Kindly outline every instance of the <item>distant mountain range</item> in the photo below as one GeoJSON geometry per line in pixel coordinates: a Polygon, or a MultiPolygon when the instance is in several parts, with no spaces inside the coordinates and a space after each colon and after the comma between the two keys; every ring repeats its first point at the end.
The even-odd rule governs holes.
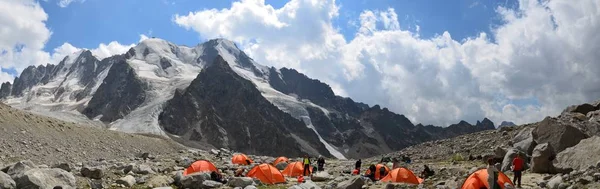
{"type": "Polygon", "coordinates": [[[101,59],[96,58],[91,52],[86,50],[67,56],[57,65],[28,66],[12,83],[3,83],[0,87],[0,96],[6,104],[35,113],[70,121],[126,132],[145,133],[169,136],[181,141],[193,142],[231,149],[246,153],[274,156],[283,155],[292,157],[306,154],[342,158],[361,158],[394,151],[426,141],[442,139],[479,131],[495,129],[494,124],[487,117],[473,125],[464,121],[445,127],[414,125],[404,116],[390,111],[377,105],[372,106],[335,95],[331,88],[321,81],[309,78],[293,69],[268,67],[259,64],[249,57],[232,42],[225,39],[214,39],[193,47],[179,46],[161,39],[152,38],[141,42],[124,54],[101,59]]]}

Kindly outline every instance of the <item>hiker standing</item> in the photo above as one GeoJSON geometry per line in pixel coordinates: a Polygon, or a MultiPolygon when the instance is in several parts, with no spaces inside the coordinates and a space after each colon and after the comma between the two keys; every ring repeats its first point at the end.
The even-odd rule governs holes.
{"type": "Polygon", "coordinates": [[[399,167],[398,163],[399,165],[399,161],[395,156],[392,160],[393,165],[392,163],[392,169],[400,168],[399,167]]]}
{"type": "Polygon", "coordinates": [[[513,182],[515,184],[520,188],[521,187],[521,183],[522,171],[524,166],[524,161],[521,157],[521,153],[517,153],[517,156],[513,159],[512,164],[512,169],[514,173],[513,182]]]}
{"type": "Polygon", "coordinates": [[[494,159],[492,158],[490,158],[487,160],[488,164],[487,168],[488,178],[488,183],[490,188],[488,189],[501,189],[501,188],[497,181],[498,179],[499,172],[495,165],[494,164],[494,159]]]}
{"type": "Polygon", "coordinates": [[[356,161],[355,165],[355,169],[359,171],[357,172],[360,172],[361,164],[362,164],[361,159],[358,159],[358,161],[356,161]]]}
{"type": "Polygon", "coordinates": [[[323,157],[321,156],[320,155],[317,161],[318,172],[319,171],[324,171],[324,167],[325,161],[323,157]]]}
{"type": "Polygon", "coordinates": [[[303,161],[304,166],[303,175],[306,176],[307,176],[311,174],[310,170],[310,166],[311,162],[308,156],[309,155],[305,155],[303,161]]]}

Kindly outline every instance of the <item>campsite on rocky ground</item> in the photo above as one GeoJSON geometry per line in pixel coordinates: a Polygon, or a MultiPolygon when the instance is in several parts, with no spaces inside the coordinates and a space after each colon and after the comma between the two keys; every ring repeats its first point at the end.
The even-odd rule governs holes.
{"type": "MultiPolygon", "coordinates": [[[[1,188],[51,188],[57,186],[64,188],[273,188],[295,188],[299,189],[330,188],[461,188],[469,176],[486,166],[485,160],[489,158],[497,159],[499,169],[511,179],[510,160],[518,153],[525,154],[527,164],[521,188],[600,188],[600,139],[598,133],[600,114],[599,103],[578,105],[569,107],[558,117],[549,117],[540,122],[473,133],[452,138],[427,142],[409,147],[397,152],[362,159],[361,176],[371,164],[388,168],[391,182],[373,181],[351,174],[356,160],[345,160],[326,158],[325,170],[303,178],[305,183],[298,183],[298,175],[303,174],[302,157],[271,157],[248,154],[244,156],[226,149],[213,149],[203,150],[188,148],[169,139],[145,135],[129,134],[97,128],[91,128],[25,112],[0,104],[0,124],[2,128],[0,143],[0,184],[1,188]],[[406,156],[411,159],[411,163],[399,162],[398,166],[408,170],[403,172],[391,170],[393,164],[387,160],[406,156]],[[417,184],[410,180],[419,177],[425,164],[436,173],[417,184]],[[211,171],[218,172],[228,181],[224,184],[212,180],[211,171]],[[239,169],[244,169],[241,177],[234,176],[239,169]],[[246,166],[246,159],[252,162],[246,166]]],[[[316,166],[316,157],[311,157],[312,165],[316,166]]]]}

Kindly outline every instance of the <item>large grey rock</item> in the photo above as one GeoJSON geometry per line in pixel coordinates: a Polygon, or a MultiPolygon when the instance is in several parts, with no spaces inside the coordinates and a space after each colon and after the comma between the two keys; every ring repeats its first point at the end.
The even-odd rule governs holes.
{"type": "Polygon", "coordinates": [[[76,186],[76,182],[75,178],[72,174],[61,169],[56,168],[50,169],[46,168],[42,169],[35,168],[27,171],[21,176],[15,179],[16,185],[17,183],[17,188],[38,189],[45,189],[52,188],[58,186],[62,187],[64,189],[74,189],[76,186]]]}
{"type": "Polygon", "coordinates": [[[365,181],[359,177],[355,177],[349,180],[344,181],[338,184],[336,188],[339,189],[361,189],[362,187],[365,183],[365,181]]]}
{"type": "Polygon", "coordinates": [[[12,179],[16,179],[16,178],[21,176],[27,171],[34,168],[38,168],[37,167],[34,163],[29,160],[23,160],[25,161],[20,161],[8,166],[6,172],[7,174],[11,176],[12,179]]]}
{"type": "Polygon", "coordinates": [[[506,155],[507,151],[507,150],[501,147],[496,147],[494,151],[495,157],[496,158],[502,158],[506,155]]]}
{"type": "Polygon", "coordinates": [[[200,189],[202,187],[202,183],[206,180],[210,180],[210,175],[206,173],[192,173],[194,174],[187,175],[182,177],[180,181],[179,186],[182,188],[196,189],[200,189]]]}
{"type": "Polygon", "coordinates": [[[304,181],[306,182],[300,184],[294,185],[288,188],[289,189],[321,189],[321,187],[320,187],[313,182],[309,180],[308,181],[304,181]]]}
{"type": "Polygon", "coordinates": [[[104,175],[104,171],[102,168],[98,167],[83,167],[80,172],[83,177],[85,177],[95,179],[102,179],[102,178],[104,175]]]}
{"type": "Polygon", "coordinates": [[[68,172],[71,172],[72,168],[71,167],[68,163],[59,163],[61,164],[57,164],[51,167],[54,168],[59,168],[64,170],[68,172]]]}
{"type": "Polygon", "coordinates": [[[0,189],[12,189],[16,188],[16,184],[14,180],[7,174],[3,172],[0,172],[0,189]]]}
{"type": "Polygon", "coordinates": [[[146,181],[145,185],[149,186],[156,187],[168,186],[174,183],[174,179],[170,177],[163,175],[154,175],[156,176],[152,176],[147,180],[146,181]]]}
{"type": "Polygon", "coordinates": [[[527,153],[527,155],[531,155],[536,144],[536,143],[533,138],[532,133],[534,129],[535,128],[529,127],[522,130],[512,139],[513,147],[519,150],[527,153]]]}
{"type": "Polygon", "coordinates": [[[585,169],[591,166],[596,166],[596,163],[600,161],[600,136],[594,136],[587,139],[582,140],[576,145],[566,149],[556,155],[556,160],[555,166],[561,168],[571,168],[575,170],[580,170],[585,169]]]}
{"type": "Polygon", "coordinates": [[[136,185],[136,178],[130,175],[127,175],[127,176],[120,178],[116,181],[117,184],[121,184],[127,187],[132,187],[135,183],[136,185]]]}
{"type": "Polygon", "coordinates": [[[585,115],[586,114],[589,112],[596,110],[598,110],[598,108],[596,106],[586,103],[578,105],[573,105],[566,108],[563,112],[564,113],[580,113],[585,115]]]}
{"type": "Polygon", "coordinates": [[[252,178],[248,177],[234,177],[229,180],[227,184],[231,187],[244,187],[255,184],[254,183],[254,181],[252,178]]]}
{"type": "Polygon", "coordinates": [[[544,120],[538,123],[536,129],[533,130],[532,134],[534,141],[538,144],[544,143],[548,143],[556,152],[560,152],[567,148],[575,145],[583,139],[587,138],[586,134],[574,127],[563,123],[555,118],[547,117],[544,120]]]}
{"type": "Polygon", "coordinates": [[[503,159],[501,166],[501,171],[504,172],[511,170],[510,167],[512,166],[512,162],[515,157],[516,157],[518,153],[523,153],[519,151],[516,149],[512,148],[510,149],[509,149],[503,159]]]}
{"type": "Polygon", "coordinates": [[[311,177],[311,180],[317,182],[322,182],[327,181],[332,179],[332,176],[326,171],[315,172],[311,177]]]}
{"type": "Polygon", "coordinates": [[[155,174],[155,171],[153,170],[152,169],[149,165],[141,164],[142,165],[137,165],[133,170],[134,173],[139,174],[145,175],[148,174],[155,174]]]}
{"type": "Polygon", "coordinates": [[[205,188],[218,188],[222,186],[223,185],[222,183],[211,180],[205,180],[202,184],[204,189],[205,188]]]}
{"type": "Polygon", "coordinates": [[[549,189],[559,189],[559,186],[562,182],[563,184],[563,179],[561,175],[556,175],[547,182],[546,185],[549,189]]]}
{"type": "Polygon", "coordinates": [[[534,173],[554,173],[555,171],[554,167],[552,163],[555,153],[551,146],[547,143],[543,143],[536,146],[534,150],[532,155],[531,166],[530,171],[534,173]]]}

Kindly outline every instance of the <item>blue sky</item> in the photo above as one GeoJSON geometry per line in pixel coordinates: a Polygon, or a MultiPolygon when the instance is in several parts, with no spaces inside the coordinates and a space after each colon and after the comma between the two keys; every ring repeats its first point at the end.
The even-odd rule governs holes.
{"type": "Polygon", "coordinates": [[[566,106],[599,99],[600,53],[600,39],[596,36],[600,28],[600,3],[596,0],[501,0],[497,1],[479,0],[448,1],[428,0],[213,0],[2,0],[0,7],[0,24],[9,30],[0,30],[0,82],[12,80],[16,74],[28,66],[59,62],[64,56],[83,48],[89,49],[101,58],[125,52],[144,36],[162,38],[180,45],[193,46],[210,38],[223,37],[233,41],[258,63],[269,66],[294,68],[310,77],[328,83],[336,94],[373,105],[378,104],[405,115],[415,123],[447,125],[463,120],[473,123],[486,116],[495,122],[507,120],[518,124],[538,121],[549,115],[558,115],[566,106]]]}
{"type": "MultiPolygon", "coordinates": [[[[41,5],[48,15],[47,27],[53,32],[44,49],[48,52],[66,42],[81,48],[93,48],[102,43],[117,41],[123,44],[137,43],[140,34],[162,38],[178,44],[192,46],[204,40],[199,38],[197,33],[185,30],[172,22],[173,15],[206,9],[218,9],[229,8],[233,1],[229,0],[208,1],[186,0],[154,0],[134,1],[112,0],[87,0],[82,3],[76,1],[63,8],[53,1],[40,1],[41,5]]],[[[394,8],[399,16],[401,28],[414,31],[416,25],[420,25],[420,34],[424,39],[449,31],[456,40],[477,35],[481,32],[489,32],[496,25],[501,23],[495,12],[495,8],[500,5],[508,5],[513,6],[517,2],[511,1],[502,2],[497,1],[467,0],[463,1],[409,0],[344,0],[337,2],[341,7],[340,14],[334,22],[346,39],[351,40],[356,32],[357,28],[349,23],[357,20],[360,13],[366,9],[381,9],[394,8]]],[[[268,0],[265,2],[277,9],[287,2],[279,0],[268,0]]]]}

